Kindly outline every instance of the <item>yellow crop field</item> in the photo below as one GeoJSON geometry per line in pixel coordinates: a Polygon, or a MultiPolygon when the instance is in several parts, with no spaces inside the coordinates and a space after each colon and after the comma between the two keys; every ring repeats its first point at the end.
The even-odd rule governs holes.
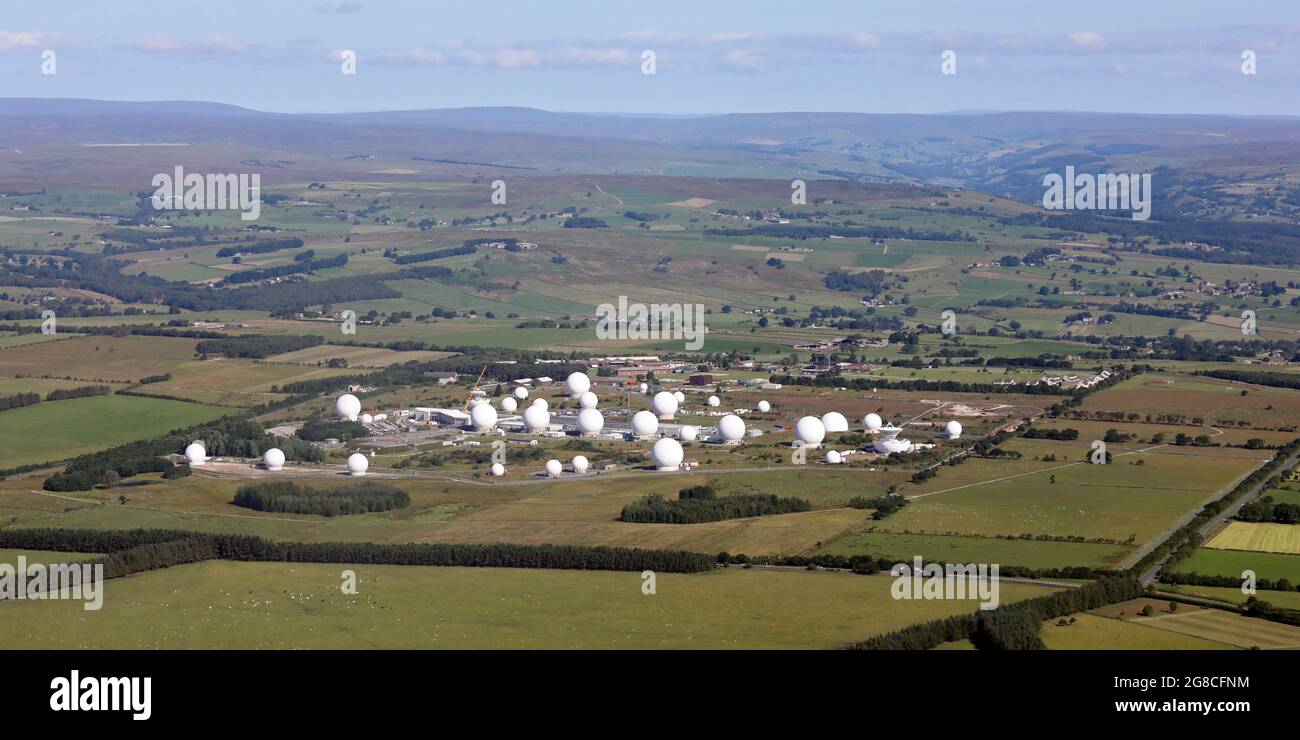
{"type": "Polygon", "coordinates": [[[1239,522],[1235,521],[1229,523],[1227,527],[1206,544],[1207,548],[1295,554],[1300,554],[1300,525],[1293,525],[1272,523],[1239,522]]]}

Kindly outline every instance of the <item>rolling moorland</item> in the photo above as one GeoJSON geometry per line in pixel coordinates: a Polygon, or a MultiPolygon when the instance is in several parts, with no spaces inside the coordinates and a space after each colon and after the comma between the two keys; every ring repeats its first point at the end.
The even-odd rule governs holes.
{"type": "Polygon", "coordinates": [[[641,119],[498,108],[292,117],[200,103],[145,104],[3,99],[0,108],[0,559],[103,560],[112,575],[101,613],[58,601],[1,604],[0,647],[1102,648],[1300,648],[1300,545],[1295,474],[1300,421],[1300,122],[1282,119],[1061,114],[916,116],[793,114],[641,119]],[[684,395],[673,422],[699,426],[699,440],[684,442],[685,470],[655,471],[649,440],[427,426],[400,412],[420,408],[464,410],[475,393],[506,418],[517,387],[548,402],[553,423],[571,425],[579,404],[563,383],[572,372],[587,373],[608,430],[627,426],[661,389],[684,395]],[[1041,210],[1042,175],[1071,165],[1094,172],[1153,172],[1152,219],[1134,222],[1126,212],[1041,210]],[[894,600],[888,568],[919,556],[929,563],[999,563],[1003,621],[976,616],[976,600],[894,600]],[[400,490],[391,509],[333,515],[296,499],[277,512],[237,505],[237,490],[281,479],[351,497],[345,461],[361,452],[371,481],[400,490]],[[190,172],[260,173],[262,205],[255,222],[230,209],[156,210],[151,179],[180,165],[190,172]],[[607,337],[596,331],[600,305],[628,303],[702,305],[707,333],[693,351],[678,337],[607,337]],[[791,450],[797,420],[834,411],[848,420],[797,465],[791,450]],[[626,521],[624,510],[706,489],[687,522],[626,521]],[[918,450],[877,454],[861,420],[870,413],[899,425],[918,450]],[[704,441],[733,412],[751,433],[732,445],[704,441]],[[371,422],[338,422],[335,398],[354,393],[371,422]],[[191,467],[182,453],[200,439],[212,461],[191,467]],[[289,458],[282,472],[260,466],[272,446],[289,458]],[[493,441],[505,441],[504,474],[491,474],[493,441]],[[357,593],[339,592],[342,570],[357,573],[357,593]],[[806,203],[791,203],[791,179],[806,183],[806,203]],[[1244,570],[1256,574],[1254,601],[1240,590],[1244,570]],[[645,569],[657,571],[654,594],[643,593],[645,569]]]}

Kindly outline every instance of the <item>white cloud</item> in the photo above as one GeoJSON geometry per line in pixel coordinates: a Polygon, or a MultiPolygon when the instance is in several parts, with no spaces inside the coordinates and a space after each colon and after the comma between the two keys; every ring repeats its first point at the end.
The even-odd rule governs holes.
{"type": "Polygon", "coordinates": [[[766,58],[763,53],[750,50],[732,50],[724,55],[722,62],[724,66],[734,71],[742,73],[755,73],[764,71],[766,67],[766,58]]]}
{"type": "Polygon", "coordinates": [[[496,52],[495,59],[498,67],[504,69],[510,69],[533,68],[541,66],[542,58],[540,53],[531,49],[503,49],[496,52]]]}
{"type": "Polygon", "coordinates": [[[41,32],[16,32],[0,30],[0,51],[6,51],[37,48],[49,42],[49,36],[41,32]]]}
{"type": "Polygon", "coordinates": [[[1090,31],[1076,32],[1067,34],[1067,39],[1071,47],[1078,50],[1091,52],[1104,50],[1106,46],[1106,39],[1102,34],[1090,31]]]}

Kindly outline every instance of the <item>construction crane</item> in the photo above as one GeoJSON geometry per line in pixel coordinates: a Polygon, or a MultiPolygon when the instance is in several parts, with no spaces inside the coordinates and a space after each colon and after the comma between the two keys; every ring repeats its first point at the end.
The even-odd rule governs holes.
{"type": "Polygon", "coordinates": [[[484,365],[478,377],[470,391],[467,397],[467,399],[461,411],[468,411],[470,403],[474,397],[474,393],[478,388],[485,374],[488,365],[484,365]]]}

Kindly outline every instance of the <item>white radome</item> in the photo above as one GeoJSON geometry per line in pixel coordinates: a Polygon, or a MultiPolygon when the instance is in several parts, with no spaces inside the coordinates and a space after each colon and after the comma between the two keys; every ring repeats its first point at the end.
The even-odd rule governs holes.
{"type": "Polygon", "coordinates": [[[718,425],[718,434],[726,441],[737,441],[743,438],[745,433],[745,425],[743,421],[740,417],[733,414],[728,414],[721,419],[718,425]]]}
{"type": "Polygon", "coordinates": [[[632,418],[631,422],[634,435],[643,438],[649,437],[655,434],[658,429],[658,420],[653,412],[643,410],[636,413],[632,418]]]}
{"type": "Polygon", "coordinates": [[[549,403],[544,399],[539,397],[533,400],[532,406],[539,407],[545,410],[549,410],[549,403]]]}
{"type": "Polygon", "coordinates": [[[677,440],[665,437],[657,441],[652,450],[652,456],[658,470],[664,471],[679,469],[684,457],[683,449],[677,440]]]}
{"type": "Polygon", "coordinates": [[[369,462],[368,458],[364,455],[360,453],[354,453],[347,458],[346,465],[349,474],[353,476],[364,476],[368,470],[369,462]]]}
{"type": "Polygon", "coordinates": [[[599,402],[599,400],[595,393],[590,391],[586,391],[579,396],[579,404],[582,409],[595,409],[599,402]]]}
{"type": "Polygon", "coordinates": [[[654,413],[659,419],[672,419],[679,407],[679,402],[673,393],[665,391],[661,391],[653,397],[651,406],[654,413]]]}
{"type": "Polygon", "coordinates": [[[499,477],[505,475],[505,468],[503,464],[499,463],[493,463],[490,470],[492,476],[499,477]]]}
{"type": "Polygon", "coordinates": [[[835,411],[825,413],[820,419],[827,433],[838,432],[848,432],[848,421],[844,415],[835,411]]]}
{"type": "Polygon", "coordinates": [[[538,432],[542,431],[548,426],[550,419],[550,415],[546,408],[538,406],[531,406],[523,414],[524,421],[530,432],[538,432]]]}
{"type": "Polygon", "coordinates": [[[374,420],[373,415],[369,414],[361,414],[359,417],[359,421],[364,425],[372,424],[374,420]]]}
{"type": "Polygon", "coordinates": [[[769,412],[771,409],[771,405],[767,400],[762,400],[758,402],[757,407],[760,412],[765,413],[769,412]]]}
{"type": "Polygon", "coordinates": [[[955,420],[947,422],[946,429],[949,438],[954,439],[958,438],[962,435],[963,428],[960,422],[955,420]]]}
{"type": "Polygon", "coordinates": [[[795,432],[798,439],[803,442],[805,446],[817,447],[824,440],[826,431],[822,422],[819,418],[812,416],[804,416],[796,422],[795,432]]]}
{"type": "Polygon", "coordinates": [[[699,431],[698,427],[691,425],[682,425],[679,429],[679,437],[682,442],[691,442],[697,439],[699,431]]]}
{"type": "Polygon", "coordinates": [[[502,410],[507,413],[512,414],[516,412],[518,407],[518,404],[515,398],[511,397],[505,397],[501,402],[502,410]]]}
{"type": "Polygon", "coordinates": [[[336,401],[336,412],[339,417],[348,421],[356,421],[361,411],[361,402],[354,394],[343,394],[336,401]]]}
{"type": "Polygon", "coordinates": [[[675,391],[672,395],[679,405],[685,404],[686,399],[685,394],[681,391],[675,391]]]}
{"type": "Polygon", "coordinates": [[[563,465],[559,460],[551,459],[545,465],[545,470],[548,476],[552,478],[559,478],[563,469],[563,465]]]}
{"type": "Polygon", "coordinates": [[[275,471],[282,470],[285,462],[285,455],[279,448],[271,448],[264,453],[263,461],[267,470],[275,471]]]}
{"type": "Polygon", "coordinates": [[[206,464],[207,460],[206,448],[198,442],[194,442],[187,446],[184,452],[184,456],[187,462],[190,466],[196,466],[206,464]]]}
{"type": "Polygon", "coordinates": [[[883,419],[876,413],[868,413],[863,419],[863,425],[865,430],[869,432],[878,432],[883,425],[883,419]]]}
{"type": "Polygon", "coordinates": [[[589,460],[584,456],[578,455],[573,458],[571,462],[574,472],[578,474],[582,474],[586,473],[589,467],[589,460]]]}
{"type": "Polygon", "coordinates": [[[521,386],[515,388],[514,393],[515,398],[522,400],[528,398],[529,393],[527,388],[521,386]]]}
{"type": "Polygon", "coordinates": [[[720,400],[717,395],[712,395],[708,397],[707,402],[708,406],[712,407],[716,407],[720,406],[720,400]]]}
{"type": "Polygon", "coordinates": [[[600,411],[594,408],[584,408],[579,413],[577,417],[577,427],[580,433],[589,435],[599,433],[603,427],[604,421],[603,416],[600,411]]]}
{"type": "Polygon", "coordinates": [[[825,461],[829,464],[840,464],[843,460],[841,453],[835,450],[831,450],[826,453],[825,461]]]}
{"type": "Polygon", "coordinates": [[[645,394],[648,392],[649,388],[648,384],[642,382],[639,386],[639,391],[641,394],[645,394]]]}
{"type": "Polygon", "coordinates": [[[474,428],[479,431],[489,431],[496,425],[498,418],[496,410],[490,403],[480,403],[472,407],[470,411],[471,422],[474,428]]]}
{"type": "Polygon", "coordinates": [[[580,372],[573,372],[566,378],[566,387],[569,393],[573,396],[580,396],[589,391],[591,384],[590,378],[586,373],[580,372]]]}

